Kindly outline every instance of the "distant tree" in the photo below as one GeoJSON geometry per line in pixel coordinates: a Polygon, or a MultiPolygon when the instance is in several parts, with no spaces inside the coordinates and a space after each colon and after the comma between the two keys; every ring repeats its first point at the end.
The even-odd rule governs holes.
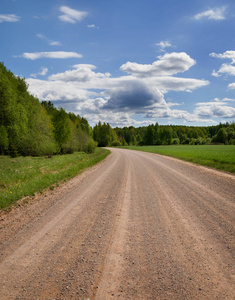
{"type": "Polygon", "coordinates": [[[117,141],[118,139],[116,132],[111,127],[109,124],[110,123],[105,123],[101,124],[100,120],[99,123],[94,126],[93,131],[93,137],[95,141],[97,141],[99,147],[103,147],[110,146],[113,141],[117,141]]]}
{"type": "Polygon", "coordinates": [[[8,149],[9,143],[7,131],[5,126],[4,125],[0,125],[0,155],[4,155],[8,149]]]}
{"type": "Polygon", "coordinates": [[[226,142],[228,135],[225,128],[221,127],[223,128],[220,128],[215,138],[215,141],[219,143],[226,143],[226,142]]]}
{"type": "Polygon", "coordinates": [[[147,145],[153,145],[154,143],[154,136],[155,138],[154,129],[154,125],[149,125],[147,128],[146,135],[145,133],[144,140],[144,144],[147,145]]]}

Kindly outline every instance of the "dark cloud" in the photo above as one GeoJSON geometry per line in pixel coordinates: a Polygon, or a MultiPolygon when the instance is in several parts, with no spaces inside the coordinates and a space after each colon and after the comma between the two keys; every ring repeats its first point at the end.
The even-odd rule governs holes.
{"type": "Polygon", "coordinates": [[[132,111],[137,113],[144,108],[149,108],[159,103],[160,104],[165,103],[162,93],[157,89],[146,85],[138,80],[135,80],[124,83],[122,87],[108,91],[106,92],[110,97],[106,104],[101,108],[104,109],[116,111],[132,111]]]}

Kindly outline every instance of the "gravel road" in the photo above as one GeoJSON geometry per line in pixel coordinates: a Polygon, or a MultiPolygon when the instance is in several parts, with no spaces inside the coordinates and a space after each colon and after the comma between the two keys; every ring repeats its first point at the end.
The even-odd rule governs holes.
{"type": "Polygon", "coordinates": [[[54,190],[37,196],[26,204],[16,207],[9,212],[0,212],[0,299],[159,299],[235,299],[234,259],[235,255],[235,176],[160,155],[121,149],[111,149],[111,154],[105,160],[54,190]]]}

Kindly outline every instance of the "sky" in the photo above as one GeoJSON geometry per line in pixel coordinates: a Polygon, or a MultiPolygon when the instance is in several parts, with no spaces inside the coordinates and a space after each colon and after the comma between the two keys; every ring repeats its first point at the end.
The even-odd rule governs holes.
{"type": "Polygon", "coordinates": [[[92,127],[99,122],[108,122],[112,127],[143,126],[156,123],[166,125],[208,126],[226,122],[235,122],[235,0],[74,0],[0,0],[0,61],[17,76],[24,77],[28,85],[29,92],[40,100],[51,101],[57,108],[62,107],[68,112],[72,112],[86,118],[92,127]]]}

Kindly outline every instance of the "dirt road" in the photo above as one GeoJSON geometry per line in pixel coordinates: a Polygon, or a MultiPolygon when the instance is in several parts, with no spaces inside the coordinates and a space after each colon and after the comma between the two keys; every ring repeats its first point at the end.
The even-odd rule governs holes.
{"type": "Polygon", "coordinates": [[[120,149],[113,149],[111,154],[105,161],[86,171],[56,190],[40,196],[25,206],[13,209],[10,213],[0,213],[0,299],[158,299],[234,299],[235,293],[234,260],[235,256],[235,176],[200,167],[174,159],[153,154],[120,149]]]}

